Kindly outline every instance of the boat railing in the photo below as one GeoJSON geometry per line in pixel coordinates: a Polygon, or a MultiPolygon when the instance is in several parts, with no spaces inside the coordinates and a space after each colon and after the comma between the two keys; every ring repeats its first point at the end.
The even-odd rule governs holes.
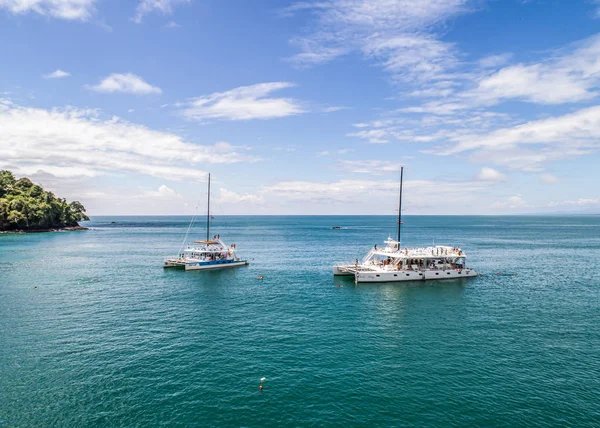
{"type": "Polygon", "coordinates": [[[367,261],[371,259],[375,251],[375,250],[373,247],[362,260],[361,263],[361,264],[365,264],[367,261]]]}

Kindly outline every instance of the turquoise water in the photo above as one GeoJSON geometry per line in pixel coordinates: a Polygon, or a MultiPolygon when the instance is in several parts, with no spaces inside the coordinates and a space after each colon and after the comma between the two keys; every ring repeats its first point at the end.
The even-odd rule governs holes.
{"type": "Polygon", "coordinates": [[[600,426],[600,217],[416,217],[406,216],[403,242],[407,245],[445,244],[462,246],[470,256],[467,262],[484,275],[471,280],[354,286],[353,281],[331,277],[333,263],[357,258],[395,232],[394,217],[223,217],[215,219],[215,231],[252,261],[248,267],[218,272],[187,272],[161,269],[163,255],[176,254],[189,220],[185,217],[93,217],[90,231],[48,234],[0,235],[0,426],[21,427],[40,426],[314,426],[329,425],[430,426],[600,426]],[[261,377],[266,377],[262,393],[258,388],[261,377]]]}

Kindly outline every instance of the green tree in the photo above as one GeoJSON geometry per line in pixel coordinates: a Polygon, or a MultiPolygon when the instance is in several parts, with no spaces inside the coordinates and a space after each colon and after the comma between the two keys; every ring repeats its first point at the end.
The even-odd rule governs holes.
{"type": "Polygon", "coordinates": [[[84,206],[78,201],[68,202],[62,198],[58,198],[51,192],[46,191],[40,186],[34,183],[28,178],[15,179],[14,175],[8,170],[0,170],[0,230],[59,228],[69,226],[77,226],[79,221],[89,220],[84,206]]]}

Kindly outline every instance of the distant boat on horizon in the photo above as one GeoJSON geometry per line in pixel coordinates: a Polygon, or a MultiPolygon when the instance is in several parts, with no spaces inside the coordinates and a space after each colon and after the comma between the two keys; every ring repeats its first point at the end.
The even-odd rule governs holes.
{"type": "MultiPolygon", "coordinates": [[[[232,244],[228,246],[221,240],[220,234],[210,237],[210,221],[213,218],[210,213],[210,182],[211,177],[209,173],[208,178],[208,202],[207,209],[206,240],[195,240],[184,250],[179,252],[178,256],[169,256],[164,259],[163,268],[179,268],[183,267],[186,271],[191,270],[208,270],[230,268],[248,265],[248,261],[237,256],[237,244],[232,244]]],[[[188,233],[194,221],[193,217],[188,228],[188,233]]]]}
{"type": "Polygon", "coordinates": [[[478,275],[476,271],[466,266],[466,254],[460,247],[436,246],[401,249],[402,206],[403,167],[401,167],[400,176],[398,218],[398,232],[396,241],[390,237],[385,241],[386,247],[378,248],[376,244],[361,261],[357,259],[354,264],[339,264],[333,267],[334,276],[355,276],[355,283],[394,282],[422,280],[435,280],[474,277],[478,275]]]}

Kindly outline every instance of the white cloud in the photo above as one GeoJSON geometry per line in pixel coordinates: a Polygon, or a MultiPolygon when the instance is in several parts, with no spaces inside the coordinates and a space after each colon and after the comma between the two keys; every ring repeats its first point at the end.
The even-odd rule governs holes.
{"type": "Polygon", "coordinates": [[[49,79],[54,79],[68,77],[72,75],[68,72],[62,71],[64,70],[57,69],[57,70],[51,73],[43,75],[44,78],[49,79]]]}
{"type": "Polygon", "coordinates": [[[542,174],[541,173],[540,178],[544,183],[549,184],[554,184],[559,182],[559,179],[553,175],[549,174],[542,174]]]}
{"type": "Polygon", "coordinates": [[[519,194],[508,197],[505,201],[498,202],[492,205],[492,208],[501,209],[518,209],[531,208],[534,206],[525,202],[520,194],[519,194]]]}
{"type": "Polygon", "coordinates": [[[427,81],[437,79],[449,69],[454,67],[457,62],[454,55],[452,45],[440,41],[431,36],[418,35],[406,35],[391,37],[372,36],[361,49],[367,56],[377,59],[384,70],[388,71],[397,79],[412,81],[427,81]]]}
{"type": "MultiPolygon", "coordinates": [[[[280,207],[287,206],[301,207],[311,203],[321,212],[333,213],[330,207],[336,207],[343,212],[361,213],[368,212],[373,213],[394,212],[399,188],[398,180],[342,180],[330,182],[300,181],[286,181],[265,187],[260,191],[267,201],[274,200],[280,207]]],[[[438,181],[422,180],[405,180],[404,185],[405,191],[404,205],[409,213],[456,212],[465,212],[466,207],[476,208],[477,212],[481,212],[480,198],[483,190],[487,188],[487,184],[463,181],[442,180],[438,181]]]]}
{"type": "Polygon", "coordinates": [[[469,106],[465,104],[456,102],[448,102],[432,101],[424,104],[420,106],[407,107],[400,109],[400,111],[410,113],[420,113],[440,115],[453,115],[457,112],[462,111],[469,109],[469,106]]]}
{"type": "Polygon", "coordinates": [[[330,156],[332,154],[328,151],[322,151],[317,153],[317,156],[320,157],[330,156]]]}
{"type": "Polygon", "coordinates": [[[466,98],[471,98],[480,103],[496,103],[503,100],[516,99],[534,103],[547,104],[556,104],[577,102],[594,98],[598,96],[598,88],[600,84],[600,35],[596,35],[565,48],[543,61],[530,64],[518,64],[505,67],[494,73],[479,80],[476,88],[464,94],[466,98]]]}
{"type": "MultiPolygon", "coordinates": [[[[427,98],[419,105],[407,106],[394,111],[382,113],[388,117],[386,125],[375,125],[375,122],[362,124],[361,132],[349,134],[375,142],[384,142],[391,139],[419,141],[438,141],[444,144],[444,139],[463,140],[462,135],[476,134],[489,129],[504,129],[508,125],[517,125],[515,115],[500,114],[485,109],[502,102],[515,100],[544,105],[552,105],[588,101],[597,97],[600,93],[600,34],[553,51],[544,58],[528,63],[505,65],[512,57],[508,54],[489,56],[471,64],[454,62],[452,73],[442,72],[447,63],[453,64],[452,57],[442,61],[438,70],[434,62],[427,60],[428,67],[418,73],[426,76],[428,71],[432,73],[428,81],[423,82],[418,76],[411,77],[412,69],[419,67],[417,62],[406,71],[396,71],[401,77],[418,81],[419,87],[409,92],[409,96],[427,98]],[[421,121],[395,115],[399,113],[413,113],[421,121]],[[419,135],[418,128],[424,130],[419,135]]],[[[516,169],[540,170],[540,163],[560,157],[561,153],[556,148],[540,153],[505,146],[501,149],[506,152],[500,158],[511,158],[516,169]]],[[[400,69],[404,69],[404,61],[418,61],[425,55],[409,55],[400,57],[400,69]]],[[[579,156],[583,151],[572,147],[569,156],[579,156]]],[[[444,44],[433,57],[443,59],[444,44]]],[[[435,39],[430,51],[436,52],[435,39]]]]}
{"type": "Polygon", "coordinates": [[[173,29],[175,28],[179,28],[182,26],[173,21],[169,21],[165,26],[165,28],[173,29]]]}
{"type": "Polygon", "coordinates": [[[219,202],[222,203],[246,203],[259,204],[264,202],[264,199],[262,195],[252,194],[239,194],[228,190],[221,187],[219,202]]]}
{"type": "Polygon", "coordinates": [[[567,200],[559,202],[551,202],[547,205],[551,207],[562,206],[583,206],[596,205],[600,205],[600,198],[580,198],[576,200],[567,200]]]}
{"type": "Polygon", "coordinates": [[[573,113],[530,122],[510,128],[496,130],[486,135],[468,135],[457,138],[459,143],[451,152],[456,152],[483,147],[513,146],[519,144],[562,143],[569,141],[575,143],[596,145],[600,132],[600,105],[579,110],[573,113]]]}
{"type": "Polygon", "coordinates": [[[303,109],[297,101],[289,98],[274,98],[269,96],[272,92],[292,87],[293,83],[283,82],[270,82],[235,88],[224,92],[219,92],[195,98],[190,101],[182,111],[183,115],[189,119],[202,120],[210,119],[235,120],[267,119],[278,118],[303,113],[303,109]]]}
{"type": "Polygon", "coordinates": [[[151,13],[158,12],[164,15],[168,15],[172,14],[173,7],[178,4],[187,3],[191,0],[140,0],[136,10],[136,14],[132,20],[137,23],[141,23],[144,16],[151,13]]]}
{"type": "Polygon", "coordinates": [[[349,133],[346,135],[360,138],[368,140],[370,143],[381,144],[389,142],[389,132],[384,129],[373,129],[369,130],[363,130],[355,132],[349,133]]]}
{"type": "Polygon", "coordinates": [[[95,6],[96,0],[0,0],[0,8],[6,9],[11,13],[16,14],[35,13],[56,18],[68,20],[76,20],[85,21],[91,17],[95,10],[95,6]]]}
{"type": "Polygon", "coordinates": [[[338,162],[340,169],[353,173],[366,174],[378,176],[387,173],[400,171],[401,164],[397,162],[378,160],[343,160],[338,162]]]}
{"type": "Polygon", "coordinates": [[[185,141],[175,134],[154,130],[116,118],[104,121],[94,110],[80,110],[71,108],[50,110],[22,107],[12,104],[0,103],[0,167],[31,174],[44,171],[61,177],[88,176],[128,172],[159,177],[170,180],[203,180],[207,174],[198,168],[197,164],[218,163],[225,164],[257,161],[255,157],[238,152],[238,148],[222,141],[213,145],[200,145],[185,141]]]}
{"type": "Polygon", "coordinates": [[[120,92],[138,95],[153,94],[161,94],[162,90],[145,82],[141,77],[131,73],[120,74],[118,73],[113,73],[102,80],[99,84],[86,87],[97,92],[110,93],[120,92]]]}
{"type": "Polygon", "coordinates": [[[153,191],[149,191],[145,192],[142,196],[146,196],[159,198],[170,199],[180,199],[183,197],[174,190],[166,185],[162,184],[157,190],[153,191]]]}
{"type": "Polygon", "coordinates": [[[514,56],[510,53],[504,53],[506,54],[493,55],[487,56],[482,58],[478,61],[480,66],[483,68],[496,68],[505,64],[514,56]]]}
{"type": "Polygon", "coordinates": [[[474,179],[481,181],[504,181],[508,178],[503,174],[496,170],[488,167],[484,167],[475,175],[474,179]]]}
{"type": "Polygon", "coordinates": [[[323,112],[328,113],[340,111],[349,109],[349,107],[339,106],[330,106],[323,109],[323,112]]]}
{"type": "Polygon", "coordinates": [[[396,78],[424,80],[430,78],[438,78],[446,70],[454,66],[455,62],[452,46],[436,39],[433,33],[438,26],[449,19],[467,11],[468,0],[321,0],[310,2],[298,2],[283,10],[285,15],[309,11],[315,19],[312,32],[303,36],[292,39],[292,44],[298,46],[301,52],[290,58],[294,63],[304,66],[322,63],[352,52],[360,52],[368,58],[377,60],[382,67],[393,74],[396,78]]]}
{"type": "Polygon", "coordinates": [[[470,151],[472,160],[480,162],[492,161],[496,164],[527,171],[541,171],[544,164],[551,161],[584,155],[600,149],[600,105],[579,110],[569,114],[529,122],[512,127],[497,129],[486,134],[470,134],[456,135],[450,138],[456,144],[443,150],[436,151],[437,154],[446,155],[470,151]]]}

